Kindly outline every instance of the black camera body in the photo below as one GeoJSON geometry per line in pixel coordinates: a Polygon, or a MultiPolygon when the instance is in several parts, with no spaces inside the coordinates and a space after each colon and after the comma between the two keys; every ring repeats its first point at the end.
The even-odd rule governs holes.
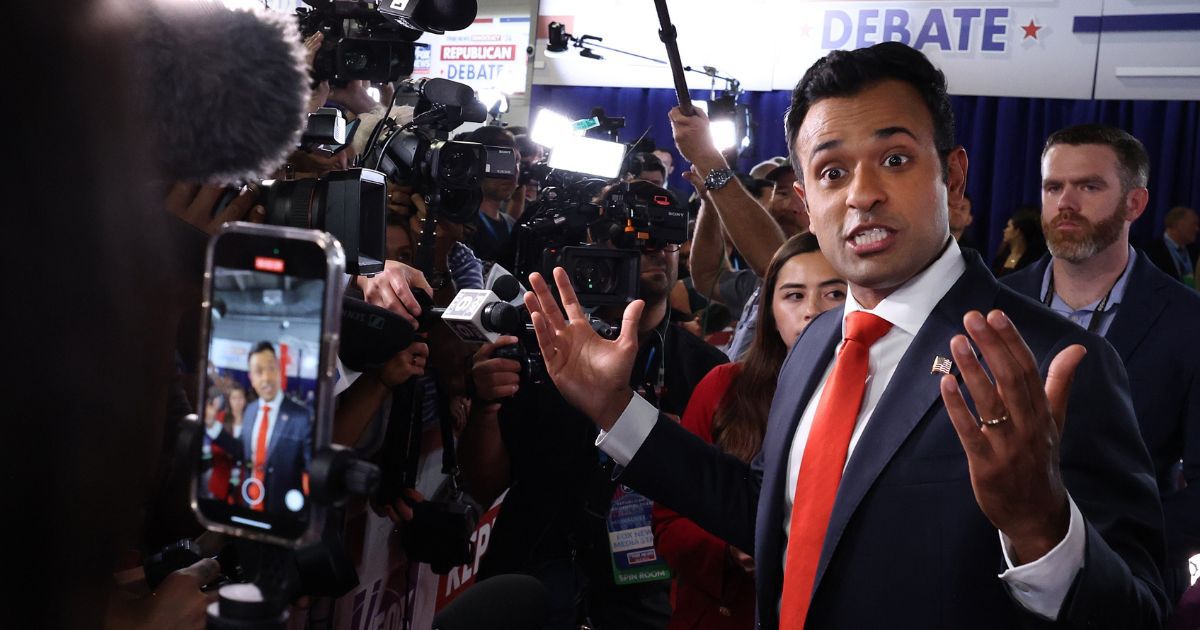
{"type": "Polygon", "coordinates": [[[485,178],[511,179],[518,173],[516,152],[508,147],[485,146],[479,143],[449,140],[449,134],[464,122],[485,122],[487,113],[469,86],[444,79],[436,78],[406,83],[402,88],[418,93],[418,99],[412,122],[402,127],[393,123],[366,152],[364,163],[372,165],[398,184],[411,186],[426,198],[426,204],[436,211],[438,218],[464,224],[475,219],[482,196],[482,185],[485,178]]]}
{"type": "Polygon", "coordinates": [[[260,201],[267,212],[266,223],[328,232],[341,243],[346,254],[346,272],[356,275],[368,275],[383,271],[386,254],[385,214],[387,193],[383,173],[369,169],[355,168],[342,171],[332,171],[321,177],[263,181],[260,201]]]}
{"type": "Polygon", "coordinates": [[[581,304],[586,307],[624,305],[638,298],[639,291],[640,254],[643,250],[660,248],[686,241],[688,212],[670,192],[644,181],[624,182],[610,185],[604,180],[582,174],[553,169],[538,163],[530,169],[530,177],[545,184],[536,205],[518,225],[515,267],[520,276],[536,271],[549,278],[554,267],[562,266],[571,279],[581,304]]]}
{"type": "Polygon", "coordinates": [[[321,81],[332,79],[341,81],[366,80],[375,83],[393,82],[412,73],[415,60],[415,41],[422,35],[422,31],[402,25],[394,18],[380,11],[375,4],[362,1],[328,0],[304,0],[312,9],[297,8],[301,34],[306,37],[318,32],[323,33],[325,42],[315,57],[313,64],[314,80],[321,81]]]}

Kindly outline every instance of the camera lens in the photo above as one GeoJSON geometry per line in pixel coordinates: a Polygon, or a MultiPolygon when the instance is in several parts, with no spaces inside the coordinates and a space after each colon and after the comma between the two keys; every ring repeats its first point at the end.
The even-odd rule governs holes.
{"type": "Polygon", "coordinates": [[[616,276],[613,259],[585,258],[577,261],[572,270],[572,281],[574,285],[589,293],[613,293],[616,288],[616,276]]]}
{"type": "Polygon", "coordinates": [[[360,51],[347,51],[343,57],[343,64],[345,69],[356,72],[365,70],[369,66],[370,61],[367,55],[360,51]]]}
{"type": "Polygon", "coordinates": [[[460,147],[447,146],[443,147],[439,162],[440,171],[439,178],[441,180],[458,182],[465,178],[470,177],[475,161],[475,155],[464,150],[460,147]]]}

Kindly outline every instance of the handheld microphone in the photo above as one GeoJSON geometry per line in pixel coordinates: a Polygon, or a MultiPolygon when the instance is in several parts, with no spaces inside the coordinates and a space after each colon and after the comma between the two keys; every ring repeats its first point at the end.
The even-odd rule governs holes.
{"type": "Polygon", "coordinates": [[[525,575],[510,574],[496,576],[477,582],[435,616],[432,625],[432,630],[526,630],[544,626],[547,614],[547,595],[545,587],[535,578],[525,575]]]}
{"type": "Polygon", "coordinates": [[[464,289],[458,293],[442,314],[442,319],[453,332],[463,341],[485,343],[495,342],[501,335],[518,335],[524,327],[517,309],[491,291],[482,289],[464,289]]]}
{"type": "Polygon", "coordinates": [[[523,296],[526,291],[515,277],[506,269],[498,264],[493,264],[485,279],[485,286],[497,294],[500,299],[518,307],[523,306],[523,296]]]}

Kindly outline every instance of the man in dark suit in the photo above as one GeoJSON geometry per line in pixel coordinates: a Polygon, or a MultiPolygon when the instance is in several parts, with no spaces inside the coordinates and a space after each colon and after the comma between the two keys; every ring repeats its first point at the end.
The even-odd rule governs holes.
{"type": "Polygon", "coordinates": [[[1051,254],[1001,282],[1107,339],[1120,355],[1130,378],[1132,401],[1151,458],[1164,506],[1168,550],[1165,586],[1173,599],[1188,586],[1187,560],[1200,551],[1200,338],[1187,333],[1200,323],[1200,296],[1174,281],[1129,245],[1130,225],[1143,213],[1147,202],[1148,155],[1139,141],[1121,129],[1097,125],[1080,125],[1055,132],[1047,139],[1042,159],[1043,194],[1042,225],[1051,254]],[[1183,481],[1178,474],[1182,459],[1183,481]]]}
{"type": "Polygon", "coordinates": [[[1194,252],[1189,249],[1197,241],[1197,235],[1200,230],[1200,217],[1193,208],[1178,206],[1171,209],[1164,219],[1164,232],[1161,237],[1148,243],[1144,249],[1150,260],[1167,275],[1197,289],[1196,276],[1193,260],[1194,252]]]}
{"type": "MultiPolygon", "coordinates": [[[[835,51],[812,66],[794,91],[786,127],[798,184],[824,255],[851,286],[845,308],[822,314],[799,338],[782,370],[760,455],[748,466],[713,449],[665,418],[623,386],[636,345],[624,329],[618,341],[602,341],[587,327],[564,272],[554,271],[568,319],[564,319],[542,277],[530,276],[535,292],[526,297],[549,373],[563,394],[604,429],[597,443],[625,468],[620,481],[671,507],[737,547],[755,549],[760,628],[1160,628],[1168,605],[1161,586],[1162,518],[1149,458],[1139,436],[1120,359],[1105,342],[996,283],[976,254],[963,254],[949,234],[948,201],[961,197],[968,167],[964,149],[953,145],[953,123],[943,76],[919,53],[897,42],[854,51],[835,51]]],[[[635,322],[642,304],[634,302],[625,314],[635,322]]]]}
{"type": "Polygon", "coordinates": [[[259,398],[247,405],[241,439],[247,472],[243,486],[243,498],[251,508],[275,513],[301,510],[307,499],[307,474],[310,463],[313,436],[311,412],[304,406],[287,398],[281,387],[281,369],[274,347],[270,342],[262,341],[253,348],[249,357],[249,373],[252,387],[259,398]]]}

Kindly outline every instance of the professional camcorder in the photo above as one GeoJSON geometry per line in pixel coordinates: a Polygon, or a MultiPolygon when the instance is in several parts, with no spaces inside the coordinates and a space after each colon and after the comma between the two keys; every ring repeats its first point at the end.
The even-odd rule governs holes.
{"type": "Polygon", "coordinates": [[[472,22],[478,10],[475,0],[444,2],[432,0],[410,0],[406,2],[377,3],[360,0],[304,0],[311,8],[296,9],[302,34],[306,37],[317,32],[323,33],[325,42],[314,60],[314,78],[318,81],[332,79],[345,81],[364,80],[376,83],[393,82],[412,73],[414,64],[416,41],[424,32],[439,34],[449,30],[461,30],[472,22]]]}
{"type": "Polygon", "coordinates": [[[592,307],[627,304],[637,298],[640,254],[643,249],[656,249],[686,241],[687,211],[670,192],[647,182],[624,182],[608,186],[605,181],[579,174],[544,169],[544,165],[535,165],[535,171],[542,170],[544,186],[536,206],[517,227],[516,268],[520,276],[536,271],[549,278],[554,267],[563,266],[571,280],[582,305],[592,307]]]}
{"type": "Polygon", "coordinates": [[[380,123],[386,130],[376,132],[379,141],[371,143],[363,163],[381,171],[394,182],[412,187],[425,198],[427,205],[441,218],[460,223],[473,221],[482,197],[483,178],[511,179],[517,174],[516,153],[509,147],[486,146],[478,143],[448,140],[450,133],[465,122],[485,122],[486,109],[469,86],[444,79],[435,78],[401,83],[401,90],[416,94],[418,98],[412,121],[402,126],[389,118],[380,123]]]}

